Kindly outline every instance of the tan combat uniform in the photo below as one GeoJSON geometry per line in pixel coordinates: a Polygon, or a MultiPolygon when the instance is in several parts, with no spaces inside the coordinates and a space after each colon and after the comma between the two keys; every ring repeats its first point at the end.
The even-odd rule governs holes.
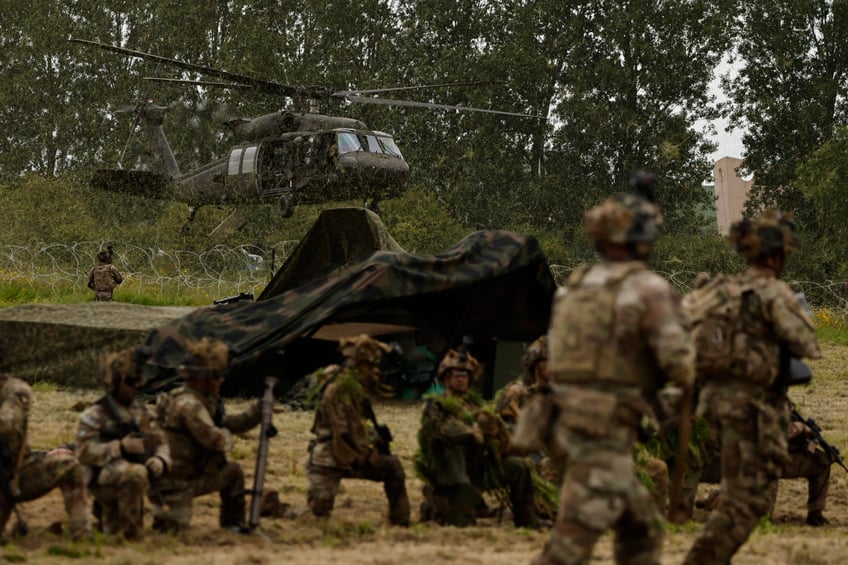
{"type": "Polygon", "coordinates": [[[397,456],[387,453],[388,446],[382,445],[371,423],[367,420],[363,410],[370,401],[362,380],[371,377],[362,377],[357,373],[361,368],[331,366],[324,370],[312,431],[315,437],[310,441],[307,468],[308,487],[307,502],[313,514],[320,517],[331,515],[341,479],[346,478],[365,479],[383,483],[389,506],[389,522],[394,525],[408,526],[410,522],[410,509],[405,483],[405,474],[401,463],[397,456]]]}
{"type": "Polygon", "coordinates": [[[226,453],[233,448],[233,434],[245,433],[261,422],[261,402],[257,400],[245,412],[234,415],[226,415],[220,398],[206,396],[189,386],[185,385],[159,397],[156,407],[157,423],[165,431],[170,448],[171,466],[166,475],[159,481],[158,488],[161,499],[151,498],[155,530],[183,530],[189,527],[192,515],[192,502],[195,497],[214,492],[220,492],[221,504],[219,521],[221,527],[229,528],[243,526],[245,512],[244,473],[239,463],[227,460],[226,453]]]}
{"type": "Polygon", "coordinates": [[[111,301],[113,297],[113,292],[115,287],[123,282],[123,277],[114,265],[110,263],[102,263],[90,269],[87,286],[95,292],[95,301],[111,301]]]}
{"type": "Polygon", "coordinates": [[[560,508],[551,537],[537,563],[583,564],[589,561],[594,544],[608,528],[615,531],[614,555],[617,563],[658,564],[663,525],[649,492],[637,476],[634,458],[634,444],[642,416],[649,412],[649,402],[667,379],[690,391],[694,380],[694,346],[681,309],[679,297],[665,279],[647,270],[644,261],[605,261],[576,271],[555,298],[549,335],[551,385],[560,409],[554,432],[567,454],[568,466],[560,498],[560,508]]]}
{"type": "Polygon", "coordinates": [[[779,373],[780,341],[797,357],[819,358],[820,354],[812,322],[799,304],[793,291],[770,271],[750,265],[739,277],[741,284],[751,285],[754,293],[743,299],[742,320],[739,326],[745,330],[734,336],[734,342],[745,348],[745,362],[731,370],[726,379],[716,379],[705,383],[699,402],[698,413],[706,417],[718,431],[721,448],[721,492],[717,507],[711,514],[703,531],[686,557],[685,563],[692,565],[727,564],[731,557],[746,540],[762,516],[768,512],[770,495],[788,459],[788,446],[787,442],[788,418],[782,407],[786,396],[769,391],[779,373]]]}
{"type": "Polygon", "coordinates": [[[155,423],[153,415],[140,400],[136,400],[128,407],[124,407],[107,394],[92,405],[82,414],[76,442],[78,459],[87,468],[90,478],[90,491],[102,508],[102,531],[107,534],[123,533],[127,539],[137,538],[142,528],[143,501],[149,485],[148,471],[144,464],[149,457],[159,457],[167,469],[171,464],[169,447],[164,434],[155,423]],[[121,439],[131,434],[137,434],[143,436],[146,453],[141,455],[127,454],[122,450],[121,439]]]}
{"type": "MultiPolygon", "coordinates": [[[[83,470],[75,456],[66,450],[31,452],[27,442],[27,431],[29,411],[32,400],[32,390],[24,381],[0,374],[0,443],[9,451],[11,467],[6,470],[8,476],[13,476],[12,487],[17,502],[25,502],[39,498],[58,486],[61,490],[65,507],[69,517],[69,530],[72,537],[77,539],[90,535],[91,531],[86,498],[86,479],[83,470]],[[20,459],[21,464],[18,468],[14,468],[20,459]]],[[[13,508],[11,502],[0,493],[0,538],[13,508]]]]}

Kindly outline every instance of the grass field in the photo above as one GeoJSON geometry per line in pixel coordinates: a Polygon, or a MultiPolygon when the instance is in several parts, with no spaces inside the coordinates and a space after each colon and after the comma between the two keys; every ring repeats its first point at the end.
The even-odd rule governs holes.
{"type": "MultiPolygon", "coordinates": [[[[462,530],[415,523],[409,530],[387,526],[385,498],[380,485],[364,481],[344,480],[333,517],[323,522],[306,513],[304,465],[312,413],[278,413],[274,421],[281,434],[272,440],[266,487],[280,492],[281,499],[293,505],[295,517],[263,519],[261,529],[268,539],[222,531],[217,526],[217,495],[197,498],[192,530],[176,537],[148,532],[142,543],[128,543],[99,536],[92,541],[74,543],[48,529],[52,522],[66,519],[58,491],[21,507],[31,529],[30,535],[0,548],[0,557],[9,562],[48,563],[95,561],[107,564],[255,564],[283,562],[298,564],[333,563],[363,564],[510,563],[528,562],[543,546],[547,533],[514,529],[508,521],[485,520],[478,526],[462,530]]],[[[815,528],[804,526],[806,487],[805,481],[783,481],[773,522],[764,522],[737,556],[733,564],[838,564],[848,559],[848,473],[834,465],[828,508],[829,527],[815,528]]],[[[812,384],[792,391],[792,397],[805,415],[816,418],[828,439],[836,445],[848,446],[848,383],[844,379],[848,346],[830,343],[824,346],[825,359],[812,363],[816,376],[812,384]]],[[[31,442],[35,448],[49,448],[74,438],[80,409],[98,397],[98,391],[81,392],[56,390],[52,385],[38,384],[31,423],[31,442]]],[[[407,484],[416,521],[422,486],[411,471],[420,406],[415,404],[385,404],[377,407],[378,417],[391,425],[395,439],[393,449],[401,458],[408,475],[407,484]]],[[[679,563],[701,527],[706,515],[699,510],[695,521],[680,527],[668,526],[663,555],[663,564],[679,563]]],[[[241,462],[251,482],[257,439],[255,431],[238,440],[230,457],[241,462]]],[[[611,537],[605,536],[595,550],[593,563],[612,563],[611,537]]],[[[247,401],[231,401],[228,409],[239,410],[247,401]]]]}

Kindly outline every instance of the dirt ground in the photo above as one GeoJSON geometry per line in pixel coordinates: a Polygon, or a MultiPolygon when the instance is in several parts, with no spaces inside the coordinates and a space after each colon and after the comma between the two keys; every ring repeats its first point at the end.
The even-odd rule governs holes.
{"type": "MultiPolygon", "coordinates": [[[[281,433],[271,442],[266,488],[279,491],[282,500],[291,504],[293,517],[262,520],[261,529],[266,538],[223,531],[217,527],[217,496],[196,499],[192,530],[176,537],[149,532],[141,543],[127,543],[97,535],[93,541],[73,543],[65,536],[51,533],[51,523],[66,520],[58,491],[20,508],[31,529],[30,535],[0,547],[0,557],[10,562],[53,563],[72,561],[112,564],[259,564],[283,561],[294,564],[337,563],[355,564],[512,563],[529,562],[545,542],[547,533],[514,529],[507,520],[488,519],[475,528],[457,529],[417,523],[408,529],[389,527],[386,521],[386,502],[380,485],[366,481],[344,480],[332,519],[321,521],[305,512],[306,481],[304,467],[311,417],[310,413],[276,413],[274,422],[281,433]]],[[[735,565],[788,564],[838,564],[848,559],[848,473],[834,465],[828,507],[825,513],[831,524],[818,529],[805,526],[806,481],[783,481],[773,522],[762,524],[734,560],[735,565]]],[[[814,417],[824,429],[824,436],[834,444],[848,447],[848,383],[844,379],[848,347],[824,346],[825,359],[812,364],[816,375],[813,383],[790,393],[805,415],[814,417]]],[[[57,391],[52,385],[35,385],[36,395],[31,425],[31,441],[35,448],[46,449],[74,438],[80,409],[97,397],[96,392],[57,391]]],[[[422,488],[411,469],[421,405],[411,404],[385,404],[377,407],[378,417],[392,426],[395,439],[393,449],[403,460],[415,521],[422,488]]],[[[680,563],[707,516],[700,510],[694,521],[681,527],[667,527],[662,564],[680,563]]],[[[242,463],[251,484],[257,439],[255,432],[239,439],[230,457],[242,463]]],[[[612,563],[612,538],[607,534],[596,547],[592,563],[612,563]]],[[[246,406],[246,401],[228,402],[229,411],[246,406]]]]}

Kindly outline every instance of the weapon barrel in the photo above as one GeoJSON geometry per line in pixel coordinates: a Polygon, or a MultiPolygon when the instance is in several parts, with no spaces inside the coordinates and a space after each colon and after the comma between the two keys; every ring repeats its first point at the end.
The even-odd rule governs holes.
{"type": "Polygon", "coordinates": [[[264,486],[265,473],[268,454],[268,440],[276,434],[272,421],[274,398],[274,389],[277,383],[277,378],[267,377],[265,381],[265,389],[262,401],[262,416],[260,428],[260,435],[256,463],[249,516],[249,530],[256,530],[260,520],[261,504],[264,486]]]}

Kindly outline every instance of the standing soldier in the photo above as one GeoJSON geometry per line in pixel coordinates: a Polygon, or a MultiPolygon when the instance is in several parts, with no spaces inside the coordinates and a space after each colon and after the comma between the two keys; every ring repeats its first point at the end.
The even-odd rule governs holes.
{"type": "Polygon", "coordinates": [[[112,254],[111,247],[106,250],[101,250],[97,255],[98,264],[90,270],[88,280],[87,286],[95,292],[95,301],[111,301],[113,296],[113,291],[115,287],[123,282],[123,277],[114,265],[112,265],[112,254]]]}
{"type": "Polygon", "coordinates": [[[436,374],[445,386],[444,394],[432,396],[427,400],[418,437],[420,450],[416,455],[416,465],[419,476],[425,481],[422,520],[432,519],[442,524],[464,527],[475,523],[479,509],[486,508],[482,494],[487,491],[508,491],[514,523],[517,527],[537,527],[539,523],[536,512],[530,461],[520,457],[508,455],[509,435],[504,424],[494,411],[486,408],[481,397],[470,389],[472,382],[480,376],[482,367],[475,358],[463,350],[450,350],[441,361],[436,374]]]}
{"type": "MultiPolygon", "coordinates": [[[[27,440],[28,419],[33,396],[31,388],[23,381],[0,373],[0,464],[2,468],[0,479],[4,484],[0,486],[0,539],[15,504],[39,498],[58,486],[61,490],[65,507],[69,517],[69,533],[74,540],[90,536],[91,530],[87,506],[85,473],[73,453],[67,449],[57,449],[47,452],[30,452],[27,440]]],[[[0,345],[0,365],[3,360],[2,349],[0,345]]]]}
{"type": "Polygon", "coordinates": [[[561,409],[554,431],[569,461],[560,497],[560,507],[551,537],[536,562],[547,564],[587,564],[596,542],[607,529],[615,530],[614,554],[616,563],[658,564],[662,533],[662,522],[648,491],[637,475],[634,459],[634,444],[643,415],[650,412],[650,402],[668,379],[691,392],[694,376],[694,347],[678,297],[665,279],[647,269],[647,261],[662,218],[656,204],[635,194],[617,194],[585,213],[586,226],[603,260],[596,264],[578,267],[555,297],[549,332],[549,368],[552,388],[561,409]]]}
{"type": "Polygon", "coordinates": [[[220,389],[228,369],[229,349],[223,342],[206,337],[186,342],[186,357],[177,370],[185,385],[158,397],[156,408],[157,422],[166,433],[171,453],[171,466],[167,473],[159,482],[158,496],[152,500],[153,528],[159,531],[184,531],[190,524],[194,497],[218,491],[221,499],[219,523],[222,528],[239,528],[244,525],[245,511],[245,482],[243,469],[237,462],[227,460],[226,453],[233,448],[233,434],[243,433],[258,425],[261,420],[261,400],[257,399],[244,413],[227,415],[220,397],[220,389]]]}
{"type": "Polygon", "coordinates": [[[405,483],[405,473],[398,457],[389,453],[390,433],[386,427],[377,424],[370,399],[381,383],[380,366],[383,356],[391,350],[390,346],[364,334],[353,338],[341,338],[339,348],[344,358],[344,366],[332,365],[320,370],[318,376],[318,397],[312,432],[316,437],[310,441],[307,471],[309,484],[307,494],[308,505],[315,516],[330,516],[342,477],[366,479],[383,483],[389,506],[389,520],[391,524],[407,527],[410,522],[410,510],[405,483]]]}
{"type": "Polygon", "coordinates": [[[782,348],[797,357],[818,358],[820,353],[812,322],[792,290],[779,279],[787,257],[798,249],[799,242],[791,216],[771,209],[756,220],[745,219],[732,225],[728,240],[746,260],[748,268],[735,277],[740,287],[748,290],[741,297],[740,317],[731,340],[733,347],[729,372],[722,377],[706,380],[700,396],[698,409],[717,430],[721,447],[721,491],[717,507],[710,515],[704,529],[687,555],[684,563],[691,565],[727,564],[769,508],[769,496],[788,459],[786,403],[785,390],[777,391],[773,386],[778,376],[782,348]]]}
{"type": "Polygon", "coordinates": [[[144,498],[149,485],[148,475],[153,481],[162,476],[170,464],[170,451],[164,434],[155,425],[152,414],[136,396],[138,389],[144,384],[143,367],[151,355],[151,350],[144,345],[117,353],[105,354],[101,362],[100,370],[106,393],[82,414],[77,439],[77,454],[81,464],[87,467],[91,476],[90,489],[102,512],[101,532],[108,534],[121,534],[128,540],[140,539],[141,535],[144,498]]]}

